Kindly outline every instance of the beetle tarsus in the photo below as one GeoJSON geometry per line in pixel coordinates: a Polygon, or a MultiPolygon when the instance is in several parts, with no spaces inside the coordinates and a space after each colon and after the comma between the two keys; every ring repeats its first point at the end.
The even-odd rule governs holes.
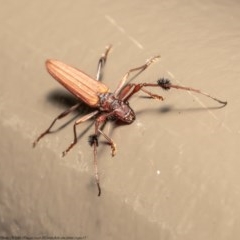
{"type": "Polygon", "coordinates": [[[116,155],[116,150],[117,152],[116,145],[117,144],[112,143],[111,142],[112,155],[112,157],[116,155]]]}
{"type": "Polygon", "coordinates": [[[32,146],[34,149],[37,144],[37,141],[34,141],[32,144],[32,146]]]}
{"type": "Polygon", "coordinates": [[[49,128],[39,136],[38,137],[34,142],[33,141],[32,147],[35,148],[40,139],[44,137],[45,135],[49,133],[49,128]]]}
{"type": "Polygon", "coordinates": [[[161,56],[160,55],[156,55],[158,56],[155,56],[151,58],[146,61],[146,67],[150,65],[152,63],[158,61],[161,56]]]}
{"type": "Polygon", "coordinates": [[[76,143],[76,141],[72,142],[66,150],[62,152],[62,157],[66,156],[66,155],[72,148],[76,143]]]}

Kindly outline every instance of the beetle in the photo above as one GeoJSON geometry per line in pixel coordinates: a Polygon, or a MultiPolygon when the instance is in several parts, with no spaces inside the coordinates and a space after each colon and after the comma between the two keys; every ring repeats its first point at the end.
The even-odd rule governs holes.
{"type": "MultiPolygon", "coordinates": [[[[135,114],[128,102],[133,95],[140,91],[157,100],[164,100],[162,96],[152,93],[145,88],[150,87],[157,87],[166,90],[173,88],[196,92],[196,93],[204,95],[226,106],[227,101],[222,101],[212,96],[197,89],[171,84],[170,80],[161,77],[156,83],[128,83],[129,75],[133,72],[138,72],[140,73],[161,57],[159,56],[155,56],[149,59],[142,65],[138,67],[130,69],[123,77],[120,81],[115,91],[111,92],[107,86],[101,82],[103,68],[106,62],[108,54],[112,45],[108,45],[99,60],[97,70],[96,79],[94,79],[90,76],[82,71],[77,69],[57,60],[46,60],[46,67],[51,76],[62,85],[78,99],[84,102],[94,110],[76,121],[73,126],[73,131],[74,137],[73,141],[63,153],[64,157],[77,142],[77,136],[76,127],[81,123],[94,117],[96,118],[95,123],[95,131],[93,135],[90,135],[89,140],[90,145],[94,147],[94,166],[96,183],[98,190],[98,196],[101,196],[101,191],[97,163],[97,155],[98,139],[101,134],[107,141],[111,148],[112,156],[114,156],[116,152],[116,145],[111,138],[102,131],[102,126],[109,120],[119,120],[126,124],[131,124],[136,118],[135,114]]],[[[49,133],[56,121],[64,117],[78,108],[82,104],[79,102],[60,114],[54,119],[50,125],[33,143],[33,147],[35,147],[39,140],[49,133]]]]}

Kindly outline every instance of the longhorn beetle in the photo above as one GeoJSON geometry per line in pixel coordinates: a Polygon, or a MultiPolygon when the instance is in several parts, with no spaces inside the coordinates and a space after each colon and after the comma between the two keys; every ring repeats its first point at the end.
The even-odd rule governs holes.
{"type": "MultiPolygon", "coordinates": [[[[119,120],[127,124],[131,124],[136,118],[135,114],[128,102],[133,95],[140,91],[142,91],[153,99],[164,100],[162,96],[150,92],[145,88],[150,87],[157,87],[166,90],[173,88],[195,92],[206,96],[226,106],[227,101],[222,101],[212,96],[197,89],[172,84],[168,79],[161,78],[155,83],[129,83],[128,81],[129,75],[133,72],[142,72],[158,59],[161,57],[159,56],[155,56],[146,61],[143,65],[129,70],[120,81],[115,91],[111,92],[107,86],[101,82],[103,68],[106,62],[108,54],[111,48],[111,45],[107,46],[98,63],[96,79],[94,79],[82,71],[56,60],[46,60],[46,67],[49,73],[61,84],[76,97],[94,109],[92,112],[82,117],[75,122],[73,126],[73,131],[74,137],[73,141],[63,153],[63,157],[77,142],[77,138],[76,127],[81,123],[91,118],[95,117],[95,133],[89,137],[89,143],[94,149],[94,164],[96,184],[98,189],[98,196],[101,196],[101,191],[97,163],[97,155],[98,139],[99,135],[103,135],[111,147],[112,156],[114,156],[116,152],[116,146],[112,139],[102,131],[102,127],[109,119],[119,120]]],[[[38,141],[44,136],[49,133],[56,121],[64,117],[78,108],[82,104],[79,102],[56,117],[50,125],[33,143],[33,147],[35,147],[38,141]]]]}

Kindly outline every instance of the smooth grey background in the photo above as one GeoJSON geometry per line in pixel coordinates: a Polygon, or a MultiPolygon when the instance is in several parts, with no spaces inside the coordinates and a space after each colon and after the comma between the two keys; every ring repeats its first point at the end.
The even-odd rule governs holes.
{"type": "MultiPolygon", "coordinates": [[[[208,240],[238,239],[240,222],[239,153],[240,126],[239,121],[240,26],[239,1],[230,0],[204,1],[171,0],[165,1],[108,1],[65,1],[57,0],[43,1],[10,1],[0,1],[0,83],[1,87],[0,102],[0,236],[39,237],[74,237],[92,239],[202,239],[208,240]],[[104,82],[114,90],[118,82],[128,69],[141,65],[151,56],[161,54],[162,58],[133,81],[140,82],[154,82],[160,77],[169,77],[172,82],[201,89],[229,102],[224,109],[217,103],[202,96],[174,89],[168,92],[153,90],[166,98],[164,102],[142,98],[140,94],[131,100],[131,106],[136,111],[137,119],[132,125],[117,127],[109,123],[104,130],[117,142],[118,154],[112,159],[109,146],[101,144],[99,148],[99,167],[102,190],[102,196],[98,198],[94,178],[92,150],[87,142],[88,136],[93,132],[92,128],[83,135],[78,144],[64,159],[61,154],[72,140],[72,122],[62,129],[44,138],[34,150],[31,146],[33,141],[70,102],[74,101],[70,96],[46,71],[44,63],[47,58],[55,58],[82,69],[94,77],[96,73],[97,61],[108,43],[114,44],[105,69],[104,82]]],[[[74,118],[74,114],[58,123],[55,129],[74,118]]],[[[88,128],[90,121],[78,127],[79,134],[88,128]]]]}

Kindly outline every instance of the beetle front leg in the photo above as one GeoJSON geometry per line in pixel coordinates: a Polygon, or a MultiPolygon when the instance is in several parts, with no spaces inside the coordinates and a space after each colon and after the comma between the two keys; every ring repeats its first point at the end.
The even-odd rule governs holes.
{"type": "Polygon", "coordinates": [[[97,143],[98,146],[98,135],[101,134],[104,136],[104,137],[108,142],[112,150],[112,155],[113,157],[116,153],[116,145],[110,137],[103,132],[100,128],[101,125],[105,123],[108,117],[112,115],[112,113],[106,113],[108,114],[103,114],[99,116],[95,122],[95,134],[91,136],[90,143],[92,146],[92,142],[91,139],[93,138],[97,143]]]}
{"type": "Polygon", "coordinates": [[[123,101],[128,101],[131,97],[132,96],[136,93],[141,90],[142,91],[147,94],[152,98],[159,100],[164,100],[162,96],[155,94],[152,93],[144,88],[145,87],[149,85],[146,83],[140,83],[138,84],[128,84],[123,88],[119,94],[119,99],[121,99],[123,101]]]}
{"type": "Polygon", "coordinates": [[[62,154],[62,156],[65,156],[69,151],[70,150],[71,150],[73,146],[77,143],[77,139],[76,126],[83,122],[84,122],[96,115],[99,111],[97,110],[93,112],[84,116],[75,122],[73,126],[74,138],[73,142],[72,142],[69,146],[62,154]]]}
{"type": "Polygon", "coordinates": [[[99,129],[98,128],[98,132],[103,135],[110,145],[111,147],[112,152],[112,156],[115,156],[116,154],[116,149],[117,151],[116,146],[116,145],[111,138],[104,133],[104,132],[99,129]]]}

